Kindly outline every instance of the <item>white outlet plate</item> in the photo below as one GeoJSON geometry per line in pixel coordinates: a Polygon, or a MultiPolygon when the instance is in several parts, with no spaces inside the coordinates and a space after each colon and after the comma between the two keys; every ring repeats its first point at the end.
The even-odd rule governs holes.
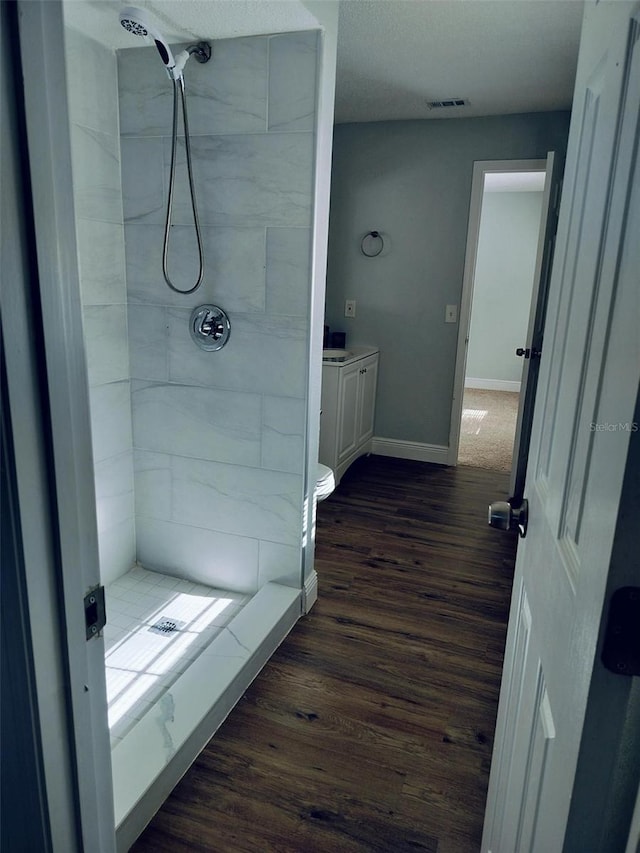
{"type": "Polygon", "coordinates": [[[445,316],[445,323],[457,323],[457,305],[446,305],[445,316]]]}
{"type": "Polygon", "coordinates": [[[346,300],[345,305],[344,316],[350,318],[354,318],[356,315],[356,300],[346,300]]]}

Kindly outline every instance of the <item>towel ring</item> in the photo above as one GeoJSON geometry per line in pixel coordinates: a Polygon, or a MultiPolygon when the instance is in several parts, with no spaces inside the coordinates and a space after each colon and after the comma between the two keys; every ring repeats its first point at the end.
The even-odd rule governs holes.
{"type": "Polygon", "coordinates": [[[382,236],[379,231],[372,230],[363,237],[361,243],[361,252],[367,257],[376,257],[381,253],[384,247],[384,242],[382,236]]]}

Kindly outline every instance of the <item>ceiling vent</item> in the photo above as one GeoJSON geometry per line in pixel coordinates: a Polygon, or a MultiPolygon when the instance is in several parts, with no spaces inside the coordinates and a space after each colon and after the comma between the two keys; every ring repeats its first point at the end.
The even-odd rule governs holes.
{"type": "Polygon", "coordinates": [[[427,101],[428,109],[449,108],[457,108],[467,106],[469,104],[468,100],[460,98],[449,98],[440,100],[427,101]]]}

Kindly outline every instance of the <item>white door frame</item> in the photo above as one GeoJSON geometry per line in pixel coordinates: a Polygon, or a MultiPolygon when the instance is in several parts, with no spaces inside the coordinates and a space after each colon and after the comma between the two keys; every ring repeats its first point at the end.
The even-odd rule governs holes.
{"type": "Polygon", "coordinates": [[[545,158],[538,160],[498,160],[474,162],[463,279],[459,318],[458,334],[447,462],[451,467],[457,464],[460,436],[465,375],[471,317],[472,300],[477,258],[485,175],[495,173],[546,171],[547,162],[545,158]]]}
{"type": "Polygon", "coordinates": [[[637,853],[638,849],[640,849],[640,787],[639,785],[636,798],[634,811],[632,817],[625,853],[637,853]]]}
{"type": "Polygon", "coordinates": [[[55,853],[68,853],[80,849],[110,853],[115,850],[110,748],[107,714],[103,639],[99,637],[86,641],[83,599],[88,590],[99,582],[99,563],[88,390],[76,246],[65,63],[63,10],[61,0],[21,0],[17,3],[22,67],[16,71],[17,102],[23,97],[27,139],[21,141],[31,184],[29,193],[23,189],[25,229],[32,227],[36,258],[32,260],[32,269],[18,280],[6,281],[9,298],[3,293],[3,329],[6,336],[8,381],[16,448],[16,459],[21,497],[23,536],[32,632],[36,672],[57,651],[59,659],[38,689],[46,766],[50,754],[51,773],[46,782],[50,813],[58,821],[55,804],[65,792],[61,812],[73,807],[72,826],[60,826],[60,837],[53,839],[55,853]],[[49,484],[40,494],[30,473],[39,469],[49,484]],[[51,732],[50,715],[63,716],[56,731],[51,732]],[[29,458],[30,447],[39,449],[39,458],[29,458]],[[30,348],[37,353],[38,364],[28,357],[30,348]]]}

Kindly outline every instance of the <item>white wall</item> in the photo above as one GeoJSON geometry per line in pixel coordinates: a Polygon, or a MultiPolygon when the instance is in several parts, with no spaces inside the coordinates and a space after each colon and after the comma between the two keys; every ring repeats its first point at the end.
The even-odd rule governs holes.
{"type": "Polygon", "coordinates": [[[474,282],[471,320],[465,377],[475,380],[474,387],[490,387],[493,381],[520,382],[522,370],[522,359],[515,355],[515,348],[525,345],[541,215],[542,192],[485,192],[483,197],[474,282]]]}
{"type": "Polygon", "coordinates": [[[444,446],[448,445],[458,325],[444,323],[445,305],[460,303],[473,164],[475,160],[545,158],[548,150],[565,151],[569,116],[566,112],[467,119],[407,121],[339,125],[335,128],[327,292],[327,320],[332,328],[346,330],[348,343],[380,346],[380,368],[375,433],[379,437],[444,446]],[[384,233],[385,249],[376,259],[366,258],[360,252],[361,237],[372,228],[384,233]],[[344,298],[357,299],[356,319],[344,319],[344,298]]]}

